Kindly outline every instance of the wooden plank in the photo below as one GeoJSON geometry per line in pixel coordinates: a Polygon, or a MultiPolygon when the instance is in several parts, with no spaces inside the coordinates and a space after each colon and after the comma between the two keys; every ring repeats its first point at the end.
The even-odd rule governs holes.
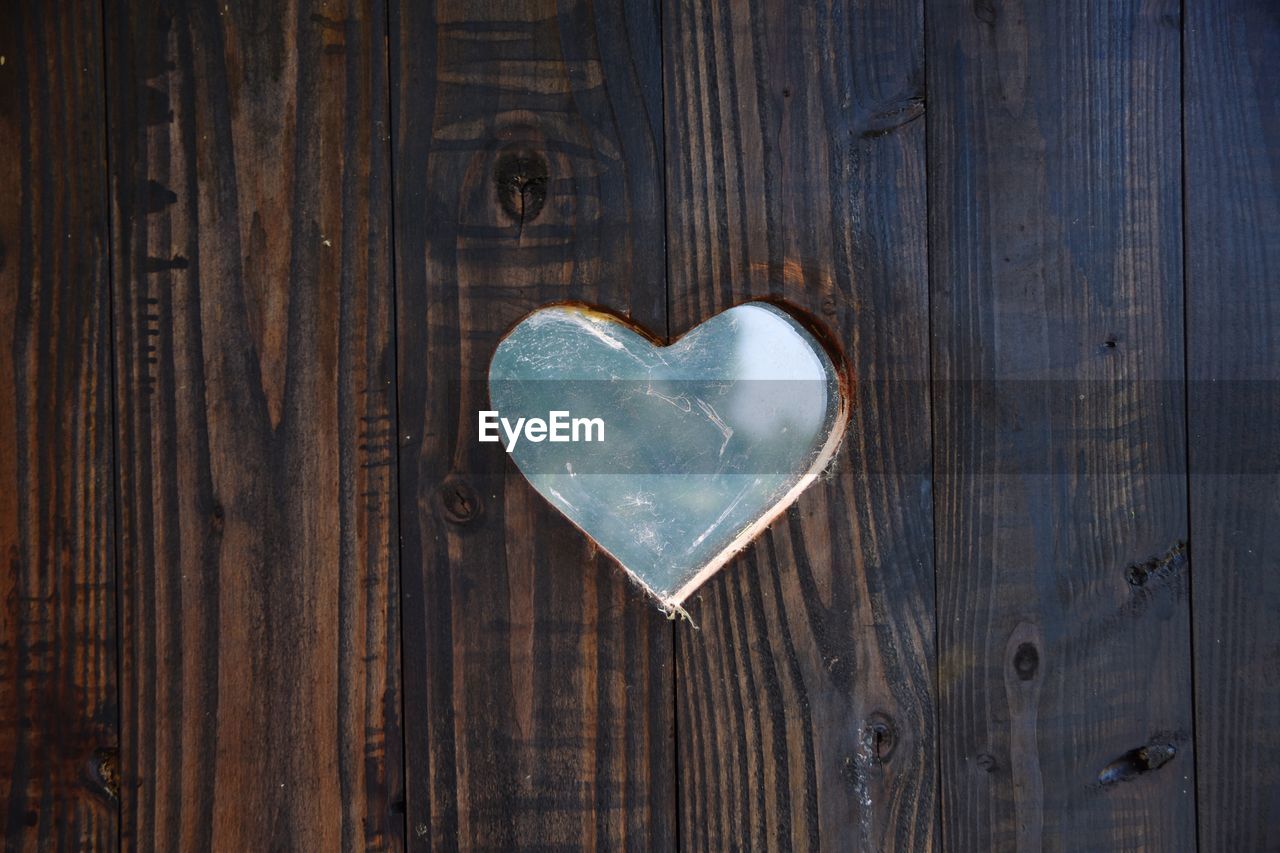
{"type": "Polygon", "coordinates": [[[0,16],[0,180],[5,200],[0,217],[0,549],[4,566],[0,581],[0,836],[6,850],[114,848],[117,843],[115,758],[117,727],[114,540],[107,183],[100,5],[58,0],[42,4],[11,4],[0,16]]]}
{"type": "Polygon", "coordinates": [[[950,849],[1193,849],[1195,828],[1187,588],[1179,116],[1179,3],[1086,0],[1036,5],[987,0],[961,5],[940,0],[927,4],[932,302],[943,847],[950,849]]]}
{"type": "Polygon", "coordinates": [[[756,297],[777,297],[817,318],[849,360],[856,385],[848,438],[833,468],[757,541],[695,595],[687,607],[699,629],[679,626],[677,685],[682,841],[694,849],[929,849],[937,843],[931,465],[929,427],[922,11],[918,4],[861,0],[800,8],[781,2],[730,3],[723,0],[674,0],[663,4],[672,333],[680,333],[733,304],[756,297]]]}
{"type": "Polygon", "coordinates": [[[487,407],[487,365],[502,332],[539,304],[571,298],[605,305],[660,333],[665,331],[660,67],[656,8],[613,0],[598,3],[533,0],[519,4],[401,3],[392,15],[397,257],[403,520],[404,640],[410,840],[417,846],[673,848],[675,831],[670,625],[624,576],[529,487],[497,445],[476,442],[476,411],[487,407]]]}
{"type": "Polygon", "coordinates": [[[1194,620],[1200,839],[1203,850],[1267,850],[1280,848],[1280,685],[1274,674],[1280,651],[1280,576],[1275,569],[1280,546],[1280,291],[1280,24],[1274,5],[1259,0],[1214,0],[1186,5],[1184,129],[1185,133],[1191,539],[1194,570],[1194,620]]]}
{"type": "Polygon", "coordinates": [[[162,0],[120,0],[108,5],[116,345],[120,447],[123,661],[123,836],[140,848],[246,849],[394,847],[403,835],[396,542],[394,357],[389,243],[390,189],[384,7],[376,1],[193,5],[162,0]]]}

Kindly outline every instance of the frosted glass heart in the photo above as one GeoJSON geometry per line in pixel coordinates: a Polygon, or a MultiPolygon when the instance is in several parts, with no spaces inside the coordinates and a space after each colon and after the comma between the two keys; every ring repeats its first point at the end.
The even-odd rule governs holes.
{"type": "Polygon", "coordinates": [[[491,441],[495,433],[533,487],[623,566],[630,575],[668,608],[678,605],[797,498],[829,461],[844,434],[846,406],[840,375],[827,351],[794,316],[770,303],[751,302],[726,310],[667,346],[659,346],[614,317],[579,306],[557,305],[534,311],[500,342],[489,368],[491,414],[481,414],[482,436],[491,441]]]}

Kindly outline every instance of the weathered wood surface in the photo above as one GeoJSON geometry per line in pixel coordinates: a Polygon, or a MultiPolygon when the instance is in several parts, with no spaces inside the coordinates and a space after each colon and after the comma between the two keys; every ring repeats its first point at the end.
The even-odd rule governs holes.
{"type": "Polygon", "coordinates": [[[107,188],[100,7],[95,3],[59,0],[43,4],[12,4],[0,14],[0,348],[0,668],[0,840],[6,850],[115,848],[117,841],[115,751],[117,744],[116,645],[107,188]]]}
{"type": "Polygon", "coordinates": [[[847,440],[829,474],[687,603],[698,630],[679,625],[677,675],[681,840],[693,849],[919,849],[935,846],[938,820],[935,745],[932,534],[928,374],[923,21],[919,5],[861,0],[800,9],[783,2],[724,3],[713,0],[671,0],[663,4],[671,325],[676,334],[739,302],[755,297],[781,298],[827,326],[857,379],[847,440]]]}
{"type": "Polygon", "coordinates": [[[119,469],[122,660],[121,792],[123,842],[142,849],[340,849],[399,846],[404,827],[397,570],[395,405],[385,9],[375,0],[334,3],[192,4],[155,0],[115,0],[107,4],[119,469]]]}
{"type": "Polygon", "coordinates": [[[1184,417],[1178,3],[1077,0],[1054,4],[958,3],[928,2],[930,270],[932,303],[942,835],[944,849],[1193,849],[1196,820],[1190,664],[1184,417]]]}
{"type": "Polygon", "coordinates": [[[1280,850],[1280,637],[1280,343],[1280,20],[1273,5],[1235,0],[1188,3],[1183,38],[1185,61],[1185,130],[1190,472],[1200,843],[1203,850],[1280,850]]]}
{"type": "Polygon", "coordinates": [[[410,840],[415,847],[669,849],[675,845],[675,786],[670,625],[622,574],[530,488],[497,445],[476,442],[476,410],[486,408],[486,366],[504,330],[545,302],[572,299],[605,305],[657,333],[665,332],[660,62],[656,9],[613,0],[599,3],[401,3],[392,13],[397,274],[406,707],[410,840]]]}
{"type": "Polygon", "coordinates": [[[0,182],[8,200],[0,224],[0,835],[6,849],[500,849],[1269,849],[1280,845],[1280,715],[1276,684],[1280,534],[1280,21],[1265,0],[1170,0],[783,3],[772,0],[525,0],[509,3],[272,0],[256,3],[14,2],[0,17],[0,182]],[[531,489],[497,447],[473,441],[487,361],[502,333],[534,306],[568,298],[598,303],[668,337],[755,296],[781,299],[824,323],[856,379],[850,436],[830,473],[688,604],[694,623],[673,625],[531,489]]]}

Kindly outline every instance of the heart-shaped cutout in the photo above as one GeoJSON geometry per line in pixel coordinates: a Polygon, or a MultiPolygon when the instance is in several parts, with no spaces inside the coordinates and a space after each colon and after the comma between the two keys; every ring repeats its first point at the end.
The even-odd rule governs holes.
{"type": "Polygon", "coordinates": [[[582,306],[555,305],[532,312],[501,340],[488,370],[492,409],[480,415],[480,440],[501,441],[532,486],[617,561],[668,609],[678,605],[789,506],[826,466],[843,437],[847,417],[845,388],[831,355],[803,323],[787,311],[770,303],[750,302],[722,312],[667,346],[659,346],[617,318],[582,306]]]}

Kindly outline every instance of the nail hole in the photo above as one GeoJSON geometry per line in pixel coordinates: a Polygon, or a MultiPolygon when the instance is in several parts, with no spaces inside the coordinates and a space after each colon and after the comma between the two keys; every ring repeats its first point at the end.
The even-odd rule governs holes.
{"type": "Polygon", "coordinates": [[[94,751],[90,764],[94,779],[106,794],[113,799],[117,799],[119,792],[118,763],[118,750],[113,748],[99,748],[94,751]]]}
{"type": "Polygon", "coordinates": [[[1151,743],[1130,751],[1106,766],[1100,773],[1098,779],[1101,784],[1108,785],[1129,780],[1162,767],[1175,757],[1177,749],[1172,743],[1151,743]]]}
{"type": "Polygon", "coordinates": [[[896,731],[892,721],[887,715],[881,712],[874,712],[868,717],[862,732],[864,746],[871,761],[877,764],[883,763],[890,758],[896,746],[896,731]]]}

